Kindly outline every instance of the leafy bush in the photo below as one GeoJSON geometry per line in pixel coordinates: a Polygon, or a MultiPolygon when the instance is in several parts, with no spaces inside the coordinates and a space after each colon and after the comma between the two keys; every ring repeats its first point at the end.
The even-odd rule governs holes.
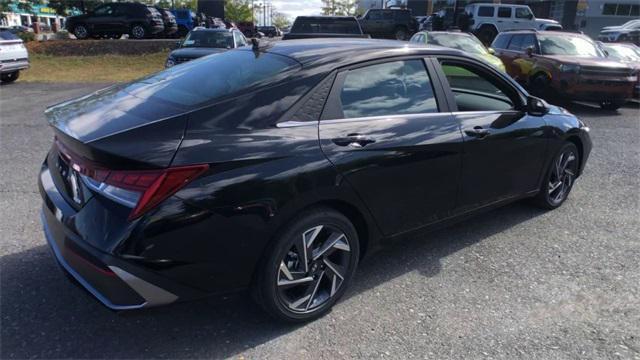
{"type": "Polygon", "coordinates": [[[16,35],[19,37],[26,43],[27,42],[34,41],[36,38],[35,34],[31,32],[20,32],[16,35]]]}

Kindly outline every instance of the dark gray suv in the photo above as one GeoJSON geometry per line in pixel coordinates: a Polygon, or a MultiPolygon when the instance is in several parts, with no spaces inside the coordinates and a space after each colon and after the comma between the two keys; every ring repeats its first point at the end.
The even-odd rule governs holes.
{"type": "Polygon", "coordinates": [[[418,24],[412,15],[411,10],[405,9],[369,9],[364,15],[358,19],[364,33],[376,38],[390,38],[400,40],[408,40],[414,33],[418,31],[418,24]]]}

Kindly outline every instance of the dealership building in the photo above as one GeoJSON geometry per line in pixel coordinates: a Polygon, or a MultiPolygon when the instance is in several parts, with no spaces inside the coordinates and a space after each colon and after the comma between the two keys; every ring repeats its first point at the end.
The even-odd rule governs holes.
{"type": "MultiPolygon", "coordinates": [[[[3,26],[13,26],[20,25],[29,27],[36,22],[40,23],[52,28],[62,29],[64,27],[65,17],[58,15],[54,9],[48,6],[47,2],[43,2],[43,4],[33,5],[30,12],[25,12],[18,4],[18,0],[9,3],[8,12],[3,12],[0,21],[3,26]]],[[[74,11],[72,15],[79,14],[79,11],[74,11]]]]}

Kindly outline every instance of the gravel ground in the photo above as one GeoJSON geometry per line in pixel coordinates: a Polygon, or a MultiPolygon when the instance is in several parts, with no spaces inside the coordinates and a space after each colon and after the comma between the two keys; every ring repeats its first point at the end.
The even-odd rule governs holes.
{"type": "Polygon", "coordinates": [[[41,114],[46,106],[96,89],[98,85],[17,84],[0,87],[1,144],[0,161],[2,165],[0,231],[1,358],[356,358],[419,358],[640,359],[640,124],[640,113],[636,104],[611,113],[576,103],[569,107],[591,126],[594,148],[585,173],[578,181],[569,200],[557,211],[544,212],[519,202],[450,228],[397,242],[362,263],[350,291],[331,313],[315,322],[301,326],[291,326],[274,323],[246,298],[214,299],[121,314],[111,312],[69,282],[57,268],[45,244],[39,222],[40,197],[36,186],[37,172],[53,137],[41,114]]]}

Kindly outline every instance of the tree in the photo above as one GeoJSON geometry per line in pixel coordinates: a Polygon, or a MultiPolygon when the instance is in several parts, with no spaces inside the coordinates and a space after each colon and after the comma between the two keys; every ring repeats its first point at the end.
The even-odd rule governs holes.
{"type": "Polygon", "coordinates": [[[357,7],[356,0],[322,0],[323,5],[322,9],[323,15],[353,16],[356,15],[357,7]]]}
{"type": "Polygon", "coordinates": [[[291,25],[291,22],[288,16],[282,13],[274,11],[273,15],[273,19],[272,21],[273,25],[279,28],[282,28],[287,27],[291,25]]]}
{"type": "Polygon", "coordinates": [[[229,20],[236,22],[252,22],[252,9],[249,0],[225,0],[225,17],[229,20]]]}

